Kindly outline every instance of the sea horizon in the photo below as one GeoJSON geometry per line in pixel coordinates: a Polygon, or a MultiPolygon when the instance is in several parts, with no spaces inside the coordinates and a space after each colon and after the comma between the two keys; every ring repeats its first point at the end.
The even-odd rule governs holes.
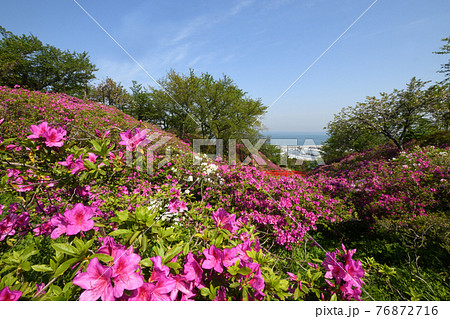
{"type": "Polygon", "coordinates": [[[263,137],[270,138],[270,143],[274,145],[304,145],[306,141],[306,145],[322,145],[328,137],[327,133],[324,131],[267,131],[262,133],[263,137]]]}

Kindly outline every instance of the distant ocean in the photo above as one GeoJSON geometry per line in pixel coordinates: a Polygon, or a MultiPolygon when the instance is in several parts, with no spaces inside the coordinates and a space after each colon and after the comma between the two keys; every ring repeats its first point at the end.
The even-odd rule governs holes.
{"type": "Polygon", "coordinates": [[[312,145],[311,140],[316,145],[321,145],[328,137],[325,132],[291,132],[273,131],[268,132],[264,132],[262,133],[266,138],[270,138],[270,143],[274,145],[304,145],[307,139],[307,145],[312,145]]]}

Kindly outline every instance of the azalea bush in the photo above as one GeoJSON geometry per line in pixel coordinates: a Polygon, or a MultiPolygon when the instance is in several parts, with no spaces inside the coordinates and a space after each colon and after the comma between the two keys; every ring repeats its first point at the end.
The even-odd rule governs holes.
{"type": "MultiPolygon", "coordinates": [[[[363,165],[359,159],[353,159],[316,171],[307,178],[297,176],[276,178],[268,176],[257,168],[241,164],[229,165],[221,159],[211,160],[205,155],[193,154],[189,146],[154,126],[137,121],[112,108],[62,95],[1,88],[0,123],[0,300],[330,300],[353,300],[370,299],[371,284],[385,284],[374,279],[374,269],[387,269],[370,255],[372,245],[351,239],[342,229],[356,220],[376,229],[398,227],[399,234],[411,235],[403,225],[419,225],[420,218],[442,214],[440,226],[445,228],[448,187],[442,180],[448,180],[447,150],[425,148],[406,152],[389,161],[374,156],[363,165]],[[408,196],[413,193],[417,195],[413,201],[387,200],[396,196],[408,196]],[[433,193],[431,202],[424,199],[427,192],[433,193]],[[318,238],[323,247],[316,242],[311,246],[311,238],[318,238]],[[422,160],[418,167],[413,159],[421,156],[422,160]],[[375,167],[380,168],[378,178],[375,167]]],[[[443,238],[435,222],[435,238],[443,238]]],[[[425,233],[429,224],[425,219],[421,227],[425,233]]]]}
{"type": "MultiPolygon", "coordinates": [[[[173,161],[159,165],[163,156],[155,152],[152,164],[161,168],[149,175],[139,165],[139,156],[127,164],[125,152],[136,152],[141,143],[148,143],[146,132],[138,128],[121,133],[115,143],[110,138],[110,130],[96,132],[96,138],[88,140],[84,147],[78,146],[63,127],[44,121],[30,126],[28,135],[24,138],[4,138],[0,146],[2,165],[6,168],[2,176],[2,218],[0,222],[1,246],[1,293],[4,300],[151,300],[265,300],[293,298],[286,273],[275,273],[271,267],[275,262],[272,255],[261,248],[258,231],[250,217],[243,213],[236,214],[234,210],[216,200],[209,201],[208,192],[212,185],[226,183],[227,174],[219,174],[219,164],[205,162],[188,170],[182,167],[192,165],[181,149],[172,151],[173,161]]],[[[304,288],[311,284],[304,280],[304,288]]]]}

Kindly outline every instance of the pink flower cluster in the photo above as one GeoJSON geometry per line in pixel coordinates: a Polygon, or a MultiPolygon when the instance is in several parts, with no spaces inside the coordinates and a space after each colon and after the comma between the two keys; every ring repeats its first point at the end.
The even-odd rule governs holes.
{"type": "Polygon", "coordinates": [[[56,129],[49,127],[47,122],[43,122],[38,125],[31,125],[31,130],[33,134],[29,135],[28,138],[33,139],[38,139],[42,138],[45,142],[46,146],[51,147],[59,147],[63,146],[63,140],[65,140],[65,136],[67,132],[63,129],[59,127],[56,129]]]}
{"type": "MultiPolygon", "coordinates": [[[[195,255],[190,252],[186,255],[182,272],[174,275],[170,272],[170,268],[164,265],[160,256],[150,258],[154,268],[147,283],[142,275],[139,264],[141,257],[133,252],[132,247],[128,249],[117,243],[110,236],[102,239],[103,244],[97,252],[113,257],[113,262],[108,265],[102,264],[97,258],[93,258],[88,265],[85,272],[80,273],[74,278],[73,283],[85,289],[81,295],[79,300],[105,300],[156,301],[190,300],[197,295],[198,290],[205,287],[205,282],[209,281],[214,276],[222,276],[228,281],[232,275],[224,270],[236,265],[240,267],[246,267],[250,270],[244,275],[237,274],[237,280],[242,286],[246,285],[251,288],[248,293],[250,299],[256,299],[261,300],[264,296],[265,283],[261,273],[260,265],[256,263],[248,256],[247,252],[260,250],[259,242],[255,239],[250,239],[248,234],[244,233],[239,237],[242,242],[235,247],[220,249],[212,245],[208,248],[203,250],[201,254],[195,255]]],[[[221,286],[216,300],[226,300],[227,287],[221,286]]],[[[215,215],[228,216],[228,220],[232,220],[232,216],[222,211],[215,215]]],[[[175,256],[170,262],[176,263],[179,256],[175,256]]],[[[234,222],[230,222],[231,229],[235,228],[234,222]]]]}
{"type": "Polygon", "coordinates": [[[50,224],[54,227],[50,237],[53,239],[59,238],[62,234],[71,235],[75,235],[82,231],[88,231],[94,227],[94,222],[91,218],[95,215],[93,209],[89,206],[85,206],[81,203],[78,203],[71,209],[65,212],[64,215],[58,214],[54,215],[50,220],[50,224]]]}
{"type": "Polygon", "coordinates": [[[146,145],[149,141],[146,138],[146,134],[147,134],[146,130],[142,130],[138,128],[135,128],[135,132],[133,133],[129,128],[126,132],[120,133],[120,138],[121,136],[122,141],[119,142],[120,145],[125,145],[127,151],[134,151],[137,147],[141,146],[141,147],[146,145]]]}
{"type": "Polygon", "coordinates": [[[345,246],[342,244],[343,253],[338,249],[334,252],[327,252],[326,257],[322,264],[326,270],[325,277],[328,284],[334,288],[338,286],[345,299],[349,300],[353,299],[360,300],[362,286],[364,283],[361,278],[364,277],[365,273],[362,267],[362,263],[358,260],[353,260],[352,257],[356,250],[357,249],[350,250],[346,250],[345,246]],[[334,283],[329,280],[327,279],[334,279],[334,283]]]}
{"type": "Polygon", "coordinates": [[[0,290],[0,301],[16,301],[21,297],[22,293],[21,291],[13,290],[11,291],[9,287],[4,287],[4,288],[0,290]]]}
{"type": "Polygon", "coordinates": [[[103,241],[103,246],[99,249],[98,253],[107,254],[113,258],[113,262],[111,266],[106,266],[101,264],[98,258],[93,258],[87,266],[86,272],[80,273],[73,279],[73,283],[86,290],[80,296],[79,300],[84,301],[91,301],[100,299],[104,301],[113,301],[122,298],[125,290],[133,290],[142,286],[144,282],[143,277],[137,272],[141,258],[140,256],[134,253],[132,247],[126,249],[122,245],[116,244],[112,238],[106,237],[103,241]]]}
{"type": "Polygon", "coordinates": [[[20,214],[15,213],[11,213],[5,216],[5,218],[0,221],[0,241],[3,241],[7,236],[11,236],[17,233],[22,234],[26,233],[29,226],[29,220],[30,220],[28,212],[24,212],[20,214]]]}

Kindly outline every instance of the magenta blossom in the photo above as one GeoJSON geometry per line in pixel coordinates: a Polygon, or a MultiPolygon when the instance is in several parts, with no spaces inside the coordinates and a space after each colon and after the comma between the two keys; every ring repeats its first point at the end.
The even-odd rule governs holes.
{"type": "Polygon", "coordinates": [[[176,284],[175,280],[171,279],[172,278],[162,277],[156,284],[152,283],[145,283],[140,287],[132,292],[131,297],[127,300],[134,301],[171,301],[169,293],[175,288],[176,284]]]}
{"type": "Polygon", "coordinates": [[[148,143],[148,141],[146,138],[146,132],[145,130],[141,130],[138,128],[135,129],[135,135],[133,135],[132,131],[128,129],[126,132],[119,133],[121,138],[123,140],[118,143],[121,145],[125,145],[127,151],[134,151],[137,147],[141,146],[141,147],[148,143]]]}
{"type": "Polygon", "coordinates": [[[114,258],[117,252],[117,251],[124,250],[125,246],[122,245],[115,242],[115,241],[112,237],[108,236],[107,236],[103,238],[99,238],[99,240],[102,244],[102,245],[97,251],[97,253],[109,255],[113,257],[114,258]]]}
{"type": "Polygon", "coordinates": [[[200,289],[204,287],[203,281],[202,280],[203,270],[191,252],[189,252],[187,256],[187,261],[184,266],[184,273],[186,280],[191,281],[193,281],[196,287],[200,289]]]}
{"type": "Polygon", "coordinates": [[[237,255],[237,248],[233,247],[234,248],[225,248],[223,251],[224,255],[223,264],[226,268],[228,268],[234,265],[239,259],[237,255]]]}
{"type": "Polygon", "coordinates": [[[113,301],[115,300],[113,292],[114,290],[111,282],[112,278],[112,269],[108,267],[104,266],[99,262],[97,258],[93,258],[88,265],[85,273],[80,273],[73,279],[73,283],[79,286],[85,290],[80,296],[79,300],[84,301],[94,301],[100,298],[104,301],[113,301]]]}
{"type": "Polygon", "coordinates": [[[45,137],[45,142],[46,146],[51,147],[59,147],[63,146],[63,141],[67,132],[63,129],[59,127],[57,129],[51,128],[46,131],[43,135],[44,139],[45,137]]]}
{"type": "Polygon", "coordinates": [[[141,259],[141,257],[133,252],[132,247],[128,248],[130,249],[124,250],[118,250],[115,255],[114,262],[112,268],[113,272],[112,279],[114,286],[113,293],[116,298],[118,298],[122,296],[125,289],[129,290],[133,290],[139,288],[144,282],[142,275],[137,273],[138,265],[141,259]]]}
{"type": "Polygon", "coordinates": [[[149,259],[152,261],[153,265],[153,271],[149,280],[151,282],[160,280],[160,278],[168,276],[170,271],[169,267],[166,266],[162,264],[162,260],[161,256],[156,256],[149,259]]]}
{"type": "Polygon", "coordinates": [[[212,246],[208,249],[203,250],[203,254],[205,255],[206,259],[207,260],[204,260],[202,264],[202,268],[207,269],[213,269],[219,273],[222,273],[223,271],[222,265],[224,256],[222,251],[219,249],[217,249],[214,245],[210,245],[212,246]]]}
{"type": "Polygon", "coordinates": [[[42,137],[44,137],[44,135],[47,131],[49,128],[48,124],[47,122],[43,122],[38,125],[31,125],[30,130],[31,130],[33,134],[28,136],[29,139],[38,139],[42,137]]]}
{"type": "Polygon", "coordinates": [[[188,298],[192,297],[196,294],[192,293],[191,289],[193,285],[189,285],[186,281],[186,277],[181,275],[177,275],[172,277],[172,279],[176,282],[175,286],[170,293],[170,299],[172,300],[176,300],[179,291],[180,292],[182,293],[182,298],[185,300],[190,299],[188,298]]]}
{"type": "Polygon", "coordinates": [[[67,221],[65,217],[58,213],[59,214],[54,215],[50,220],[50,224],[54,227],[55,227],[52,232],[50,238],[55,239],[66,233],[67,227],[67,221]]]}
{"type": "Polygon", "coordinates": [[[6,287],[1,290],[0,291],[0,301],[16,301],[21,297],[22,293],[23,292],[15,290],[11,291],[9,287],[6,287]]]}
{"type": "Polygon", "coordinates": [[[66,233],[68,235],[73,235],[77,234],[81,231],[88,231],[94,227],[94,222],[91,218],[93,217],[94,213],[91,207],[85,206],[81,203],[77,203],[72,209],[65,212],[64,216],[67,222],[66,233]]]}
{"type": "Polygon", "coordinates": [[[236,224],[236,215],[232,214],[229,214],[225,209],[221,208],[218,209],[218,210],[214,212],[212,217],[215,223],[216,227],[226,229],[231,232],[233,233],[239,228],[236,224]]]}

